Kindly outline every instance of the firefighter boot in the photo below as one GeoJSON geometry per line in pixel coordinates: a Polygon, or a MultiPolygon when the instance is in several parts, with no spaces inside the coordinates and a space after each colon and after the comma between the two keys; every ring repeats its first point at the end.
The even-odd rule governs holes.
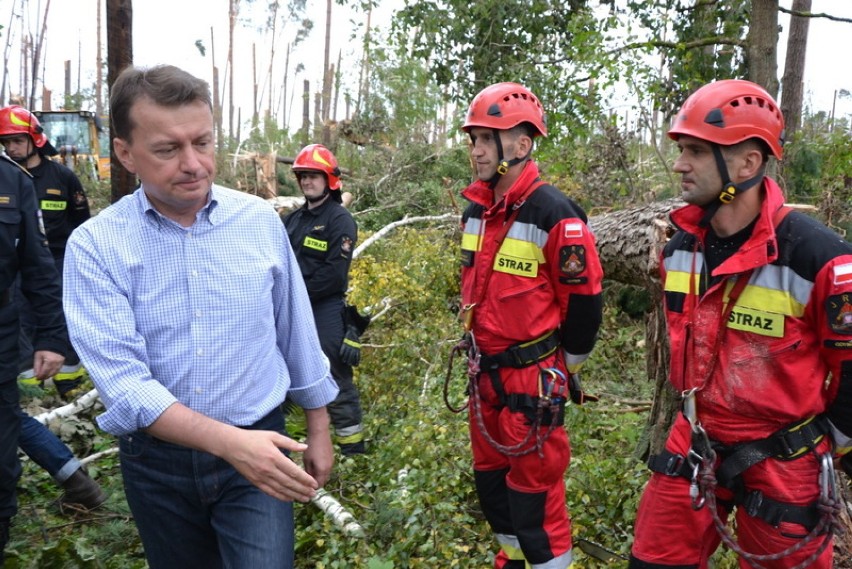
{"type": "Polygon", "coordinates": [[[87,373],[81,363],[70,365],[63,365],[58,373],[54,376],[53,381],[60,398],[65,401],[70,401],[81,395],[83,390],[81,388],[86,377],[87,373]]]}
{"type": "Polygon", "coordinates": [[[65,507],[69,507],[72,511],[81,508],[88,510],[93,510],[99,507],[106,501],[107,497],[99,485],[89,476],[82,466],[77,470],[68,478],[61,485],[65,491],[59,502],[60,508],[64,513],[65,507]]]}

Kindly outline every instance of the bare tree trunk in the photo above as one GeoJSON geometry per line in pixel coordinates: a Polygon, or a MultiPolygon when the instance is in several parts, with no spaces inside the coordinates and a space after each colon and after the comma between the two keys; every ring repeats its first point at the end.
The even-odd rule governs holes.
{"type": "MultiPolygon", "coordinates": [[[[111,86],[122,70],[133,63],[132,38],[132,0],[106,0],[107,16],[107,42],[108,81],[111,86]]],[[[131,193],[136,185],[136,178],[122,166],[115,154],[114,149],[111,144],[111,199],[113,203],[122,197],[131,193]]],[[[110,140],[115,137],[114,129],[110,123],[110,140]]]]}
{"type": "Polygon", "coordinates": [[[31,67],[32,71],[32,82],[30,88],[30,96],[28,104],[29,109],[35,108],[35,96],[37,88],[39,73],[39,64],[41,57],[41,52],[47,28],[47,21],[50,5],[50,0],[47,0],[42,22],[41,30],[36,40],[35,49],[33,56],[31,67]]]}
{"type": "Polygon", "coordinates": [[[258,100],[257,66],[256,53],[256,43],[252,42],[252,68],[253,90],[252,124],[254,128],[259,124],[258,121],[259,117],[258,100]]]}
{"type": "Polygon", "coordinates": [[[274,115],[273,111],[275,108],[273,94],[273,74],[277,29],[277,16],[279,5],[278,1],[271,4],[273,11],[271,18],[272,25],[271,30],[271,40],[269,54],[269,63],[267,75],[268,87],[268,93],[267,116],[271,119],[274,115]]]}
{"type": "Polygon", "coordinates": [[[70,100],[72,95],[71,90],[71,60],[64,60],[64,102],[62,106],[63,108],[67,108],[66,106],[70,100]]]}
{"type": "Polygon", "coordinates": [[[793,0],[792,11],[786,53],[784,74],[782,78],[782,93],[781,110],[785,120],[786,134],[787,140],[791,139],[800,126],[801,120],[803,100],[803,79],[810,18],[796,16],[795,12],[810,12],[812,0],[793,0]]]}
{"type": "Polygon", "coordinates": [[[229,0],[229,41],[228,48],[227,69],[229,92],[229,136],[232,140],[234,136],[234,90],[233,86],[234,68],[233,56],[234,42],[234,34],[239,8],[239,0],[229,0]]]}
{"type": "Polygon", "coordinates": [[[213,103],[213,109],[215,128],[215,134],[217,142],[217,153],[221,158],[224,148],[223,117],[221,96],[220,95],[220,83],[219,70],[216,64],[214,31],[212,25],[210,31],[211,59],[213,83],[212,89],[213,103]]]}
{"type": "Polygon", "coordinates": [[[748,64],[749,79],[762,86],[774,97],[778,94],[777,65],[778,19],[778,0],[752,0],[752,10],[749,23],[747,60],[748,64]]]}
{"type": "Polygon", "coordinates": [[[286,51],[282,87],[282,124],[289,130],[289,110],[287,98],[287,93],[289,69],[289,63],[291,47],[292,43],[288,43],[286,51]]]}
{"type": "Polygon", "coordinates": [[[101,0],[95,0],[97,5],[96,48],[96,70],[95,93],[95,111],[99,120],[104,114],[103,89],[102,90],[103,76],[103,63],[101,35],[102,25],[102,4],[101,0]]]}
{"type": "Polygon", "coordinates": [[[367,21],[365,31],[363,50],[363,57],[360,68],[359,77],[359,83],[358,98],[356,102],[356,113],[363,110],[366,106],[369,93],[370,57],[371,41],[371,27],[372,5],[367,14],[367,21]]]}
{"type": "Polygon", "coordinates": [[[305,146],[309,143],[310,129],[310,84],[308,80],[304,80],[303,87],[303,112],[302,135],[302,145],[305,146]]]}
{"type": "Polygon", "coordinates": [[[7,101],[6,93],[7,89],[9,62],[12,40],[11,27],[14,21],[15,11],[13,8],[10,12],[10,21],[5,34],[6,38],[6,42],[4,47],[2,81],[0,81],[0,105],[5,106],[7,101]]]}

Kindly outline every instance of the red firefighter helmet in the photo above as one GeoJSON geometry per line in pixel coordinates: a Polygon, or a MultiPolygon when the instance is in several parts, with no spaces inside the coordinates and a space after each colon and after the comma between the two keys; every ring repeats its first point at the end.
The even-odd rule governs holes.
{"type": "Polygon", "coordinates": [[[468,110],[462,130],[469,132],[472,127],[482,127],[501,130],[507,130],[525,122],[530,123],[535,130],[534,136],[547,136],[547,130],[544,110],[538,98],[527,88],[517,83],[505,82],[491,85],[482,90],[473,100],[468,110]]]}
{"type": "Polygon", "coordinates": [[[773,155],[778,159],[782,159],[782,147],[784,139],[784,121],[781,111],[772,96],[757,84],[744,80],[721,80],[706,85],[697,90],[685,101],[668,133],[669,137],[675,140],[682,135],[690,136],[723,146],[733,145],[752,138],[757,138],[765,142],[773,155]]]}
{"type": "Polygon", "coordinates": [[[337,160],[332,152],[324,146],[320,144],[312,144],[303,148],[296,157],[293,164],[292,169],[295,173],[302,171],[320,171],[326,175],[329,189],[338,191],[341,187],[340,177],[341,173],[337,160]]]}
{"type": "Polygon", "coordinates": [[[12,105],[0,109],[0,137],[24,134],[30,136],[34,144],[38,148],[43,148],[48,144],[48,140],[39,121],[36,116],[26,109],[17,105],[12,105]]]}

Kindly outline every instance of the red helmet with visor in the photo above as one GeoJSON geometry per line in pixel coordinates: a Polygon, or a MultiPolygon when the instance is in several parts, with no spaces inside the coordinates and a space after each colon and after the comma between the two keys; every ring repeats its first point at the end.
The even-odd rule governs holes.
{"type": "Polygon", "coordinates": [[[332,152],[324,146],[320,144],[312,144],[303,148],[296,157],[292,166],[292,170],[296,173],[303,171],[320,171],[326,175],[329,189],[338,191],[341,187],[340,177],[341,173],[337,160],[332,152]]]}
{"type": "Polygon", "coordinates": [[[30,136],[34,144],[38,148],[44,148],[48,141],[47,137],[44,133],[39,121],[36,116],[26,109],[17,105],[12,105],[0,109],[0,137],[18,135],[22,134],[30,136]]]}

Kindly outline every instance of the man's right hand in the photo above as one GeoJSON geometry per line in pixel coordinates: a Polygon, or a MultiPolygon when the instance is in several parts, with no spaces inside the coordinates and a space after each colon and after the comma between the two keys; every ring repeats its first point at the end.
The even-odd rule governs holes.
{"type": "Polygon", "coordinates": [[[269,495],[283,501],[294,501],[307,502],[316,495],[319,484],[315,479],[281,452],[281,448],[293,452],[301,452],[307,449],[307,445],[298,442],[274,431],[265,431],[234,428],[235,432],[229,434],[229,440],[221,457],[232,465],[250,482],[269,495]]]}
{"type": "Polygon", "coordinates": [[[167,408],[146,430],[157,438],[213,454],[228,462],[249,481],[265,493],[282,501],[296,501],[306,502],[315,496],[319,485],[315,479],[282,453],[282,449],[294,452],[303,452],[308,446],[273,431],[243,429],[225,424],[205,416],[177,402],[167,408]]]}

